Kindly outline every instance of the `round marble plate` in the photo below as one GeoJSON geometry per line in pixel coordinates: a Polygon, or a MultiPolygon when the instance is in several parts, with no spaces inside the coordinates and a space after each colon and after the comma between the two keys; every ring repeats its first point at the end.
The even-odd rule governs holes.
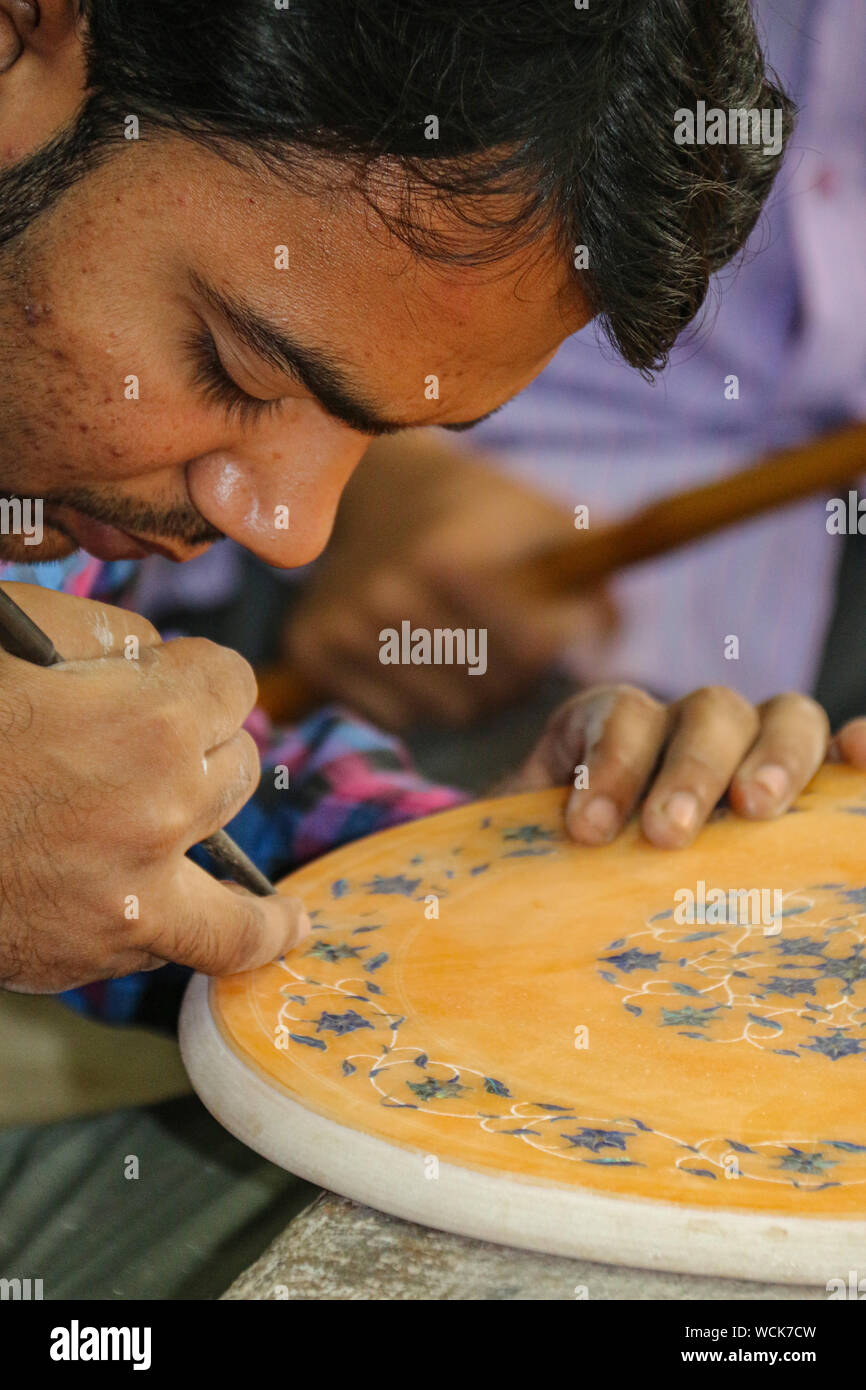
{"type": "Polygon", "coordinates": [[[690,850],[667,854],[646,844],[635,825],[610,847],[588,851],[566,840],[560,823],[564,791],[533,793],[470,805],[361,840],[307,866],[284,881],[311,909],[313,933],[296,952],[263,969],[217,981],[192,980],[181,1016],[181,1046],[192,1083],[212,1113],[234,1134],[276,1163],[328,1188],[394,1214],[450,1231],[549,1252],[650,1268],[819,1285],[864,1267],[866,1248],[866,777],[843,767],[826,767],[786,817],[748,826],[721,812],[690,850]]]}

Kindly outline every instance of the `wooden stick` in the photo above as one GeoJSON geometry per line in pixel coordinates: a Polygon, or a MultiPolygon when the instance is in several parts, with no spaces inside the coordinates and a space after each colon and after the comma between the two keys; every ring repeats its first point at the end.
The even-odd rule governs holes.
{"type": "MultiPolygon", "coordinates": [[[[866,470],[866,424],[857,422],[797,446],[775,452],[760,462],[734,474],[651,503],[623,521],[576,533],[573,541],[545,549],[522,562],[506,577],[526,591],[559,595],[597,583],[616,571],[670,552],[724,528],[790,504],[811,494],[841,487],[866,470]]],[[[279,666],[258,671],[260,700],[274,719],[295,719],[314,703],[317,695],[298,674],[279,666]]]]}
{"type": "Polygon", "coordinates": [[[722,529],[771,510],[783,507],[814,493],[840,487],[866,469],[866,424],[856,423],[804,444],[779,451],[750,468],[652,503],[621,522],[578,533],[574,542],[548,549],[528,559],[517,569],[521,583],[556,595],[598,581],[613,572],[672,551],[722,529]]]}

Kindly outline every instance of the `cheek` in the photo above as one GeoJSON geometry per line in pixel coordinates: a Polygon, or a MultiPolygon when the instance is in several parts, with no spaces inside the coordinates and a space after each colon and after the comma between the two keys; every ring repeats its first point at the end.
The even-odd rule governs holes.
{"type": "Polygon", "coordinates": [[[81,332],[69,332],[63,323],[44,320],[19,337],[10,371],[4,373],[0,419],[0,447],[5,478],[20,467],[25,473],[25,485],[35,492],[71,482],[92,486],[110,479],[127,479],[184,467],[185,461],[213,444],[194,411],[167,397],[153,370],[133,371],[142,355],[128,348],[113,350],[88,344],[81,332]]]}
{"type": "Polygon", "coordinates": [[[174,321],[147,275],[134,283],[101,265],[65,258],[61,274],[53,260],[37,254],[27,283],[4,285],[0,301],[0,339],[9,349],[9,369],[0,376],[0,454],[4,472],[21,467],[33,491],[70,481],[91,486],[110,479],[133,478],[182,467],[188,459],[216,445],[211,416],[194,397],[176,347],[172,350],[174,321]]]}

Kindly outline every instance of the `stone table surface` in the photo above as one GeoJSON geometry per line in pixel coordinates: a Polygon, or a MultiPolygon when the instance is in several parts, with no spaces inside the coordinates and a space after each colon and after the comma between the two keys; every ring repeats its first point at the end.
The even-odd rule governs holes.
{"type": "MultiPolygon", "coordinates": [[[[228,1300],[275,1300],[279,1299],[436,1301],[447,1300],[521,1301],[625,1300],[797,1300],[826,1298],[826,1290],[647,1271],[535,1253],[433,1230],[379,1212],[324,1191],[222,1295],[228,1300]]],[[[571,683],[555,677],[540,687],[532,701],[494,716],[472,731],[428,731],[410,740],[412,754],[425,774],[440,781],[454,782],[480,794],[510,768],[517,766],[535,741],[548,714],[572,689],[571,683]]]]}
{"type": "Polygon", "coordinates": [[[534,1253],[433,1230],[378,1212],[331,1193],[322,1193],[224,1293],[224,1300],[439,1301],[703,1300],[825,1300],[826,1290],[639,1270],[534,1253]]]}

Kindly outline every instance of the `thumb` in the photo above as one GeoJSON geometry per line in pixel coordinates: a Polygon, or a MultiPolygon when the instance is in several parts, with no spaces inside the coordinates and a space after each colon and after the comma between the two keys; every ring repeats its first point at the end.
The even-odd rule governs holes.
{"type": "Polygon", "coordinates": [[[266,897],[257,896],[234,884],[219,881],[186,858],[179,886],[177,915],[170,915],[171,925],[151,949],[162,957],[210,975],[234,974],[268,964],[298,945],[310,932],[310,920],[299,897],[279,893],[266,897]]]}

